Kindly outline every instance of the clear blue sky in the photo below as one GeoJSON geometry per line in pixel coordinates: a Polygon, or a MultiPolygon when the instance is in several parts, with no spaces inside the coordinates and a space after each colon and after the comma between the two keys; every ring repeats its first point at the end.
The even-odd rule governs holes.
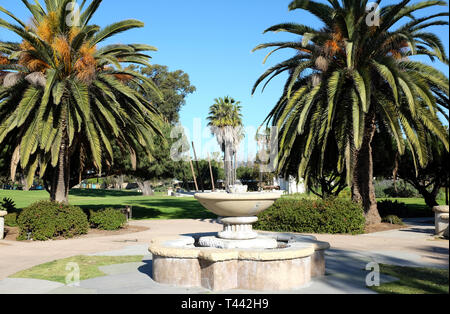
{"type": "MultiPolygon", "coordinates": [[[[264,30],[272,25],[284,22],[295,22],[320,27],[320,23],[307,13],[300,11],[288,12],[288,5],[292,0],[229,0],[225,1],[205,0],[127,0],[105,0],[92,22],[102,26],[124,19],[133,18],[146,22],[145,28],[130,31],[114,37],[109,43],[146,43],[157,47],[160,51],[153,53],[153,63],[167,65],[172,70],[180,69],[189,74],[192,84],[197,87],[197,91],[187,99],[187,103],[181,113],[181,123],[193,132],[193,119],[201,118],[202,126],[206,130],[206,118],[209,106],[213,103],[214,98],[229,95],[242,102],[245,126],[258,127],[264,119],[280,96],[285,77],[281,76],[270,84],[263,94],[259,91],[252,98],[251,88],[259,76],[270,66],[291,56],[292,52],[280,52],[270,58],[266,64],[261,64],[267,51],[251,52],[254,47],[262,42],[279,41],[295,38],[291,35],[281,33],[275,34],[261,34],[264,30]]],[[[20,0],[0,0],[0,4],[28,22],[28,13],[20,0]]],[[[431,29],[439,33],[448,51],[449,28],[440,26],[431,29]]],[[[2,29],[0,33],[0,40],[12,40],[16,38],[2,29]]],[[[438,68],[448,75],[448,67],[439,64],[438,68]]],[[[423,14],[430,15],[437,9],[425,9],[423,14]]],[[[381,5],[393,4],[395,1],[384,0],[381,5]]],[[[204,154],[205,144],[197,149],[204,154]]],[[[203,129],[205,138],[210,133],[203,129]]],[[[447,6],[437,10],[449,10],[447,6]]]]}

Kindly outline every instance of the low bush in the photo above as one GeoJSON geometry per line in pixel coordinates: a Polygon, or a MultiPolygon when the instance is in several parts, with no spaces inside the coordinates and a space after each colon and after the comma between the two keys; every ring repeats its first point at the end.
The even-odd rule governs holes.
{"type": "Polygon", "coordinates": [[[390,180],[379,180],[374,182],[374,186],[375,192],[377,198],[386,198],[390,197],[385,193],[385,191],[393,186],[392,181],[390,180]]]}
{"type": "Polygon", "coordinates": [[[22,210],[17,219],[17,223],[20,229],[18,240],[23,240],[30,239],[43,241],[60,237],[68,238],[87,233],[89,228],[89,224],[86,214],[78,207],[47,201],[39,201],[22,210]]]}
{"type": "Polygon", "coordinates": [[[355,203],[341,198],[321,200],[282,198],[275,203],[271,208],[259,215],[259,219],[254,228],[266,231],[283,232],[314,233],[343,234],[359,234],[364,233],[365,224],[365,220],[362,207],[355,203]]]}
{"type": "Polygon", "coordinates": [[[400,217],[408,217],[408,208],[406,204],[401,202],[388,200],[384,200],[377,203],[378,210],[381,217],[386,217],[392,215],[394,215],[400,217]]]}
{"type": "Polygon", "coordinates": [[[7,214],[4,218],[4,222],[5,226],[10,227],[16,227],[18,226],[17,221],[17,213],[10,213],[12,214],[7,214]]]}
{"type": "Polygon", "coordinates": [[[348,199],[348,200],[352,198],[352,193],[350,188],[345,188],[344,190],[340,192],[339,197],[340,198],[348,199]]]}
{"type": "Polygon", "coordinates": [[[392,186],[393,187],[386,188],[384,191],[386,197],[395,198],[412,198],[417,196],[417,194],[414,190],[404,186],[404,187],[395,188],[392,186]]]}
{"type": "Polygon", "coordinates": [[[90,217],[89,221],[90,221],[92,227],[104,230],[117,230],[123,227],[127,220],[124,214],[119,210],[112,208],[109,208],[98,211],[90,211],[90,217]]]}
{"type": "Polygon", "coordinates": [[[392,180],[379,180],[374,182],[375,193],[377,198],[408,198],[421,197],[417,190],[413,186],[407,182],[403,180],[398,180],[395,186],[392,180]]]}
{"type": "Polygon", "coordinates": [[[384,217],[382,220],[382,222],[387,223],[394,225],[404,225],[402,219],[397,216],[393,215],[391,215],[384,217]]]}
{"type": "Polygon", "coordinates": [[[18,212],[19,212],[13,200],[5,197],[1,202],[0,200],[0,210],[5,211],[7,211],[8,214],[4,217],[4,222],[5,226],[12,227],[17,227],[17,221],[16,223],[18,212]]]}

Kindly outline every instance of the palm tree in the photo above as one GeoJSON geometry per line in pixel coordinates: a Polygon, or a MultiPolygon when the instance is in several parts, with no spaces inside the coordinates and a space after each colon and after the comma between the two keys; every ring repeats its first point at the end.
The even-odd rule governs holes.
{"type": "Polygon", "coordinates": [[[228,190],[231,185],[234,185],[236,180],[236,174],[235,170],[236,166],[236,155],[240,143],[243,138],[243,126],[240,102],[228,96],[227,97],[215,99],[215,103],[211,106],[208,118],[209,124],[212,134],[216,136],[219,145],[224,153],[225,181],[225,185],[228,190]]]}
{"type": "Polygon", "coordinates": [[[84,165],[89,162],[101,173],[103,165],[113,164],[113,143],[134,156],[138,147],[151,148],[152,136],[160,133],[159,112],[138,93],[126,84],[137,84],[144,89],[158,91],[150,80],[136,72],[123,68],[121,64],[135,64],[147,66],[149,57],[145,52],[157,50],[151,46],[140,44],[123,44],[99,46],[113,35],[132,29],[143,27],[143,23],[136,20],[127,20],[112,24],[104,28],[89,23],[101,4],[102,0],[82,1],[79,23],[68,23],[66,9],[71,0],[45,0],[45,7],[22,0],[32,15],[32,22],[28,25],[0,6],[0,11],[14,20],[12,24],[0,18],[0,27],[12,31],[22,39],[21,43],[0,42],[0,70],[3,74],[0,90],[0,144],[9,147],[12,155],[11,174],[13,181],[19,164],[31,183],[36,172],[43,178],[48,180],[51,200],[67,203],[72,159],[77,159],[81,172],[84,165]]]}
{"type": "Polygon", "coordinates": [[[293,49],[296,54],[291,58],[272,67],[258,79],[252,92],[268,77],[267,84],[275,77],[282,73],[289,74],[282,96],[266,120],[280,129],[279,170],[295,169],[300,177],[307,179],[313,172],[322,176],[327,152],[334,147],[338,149],[334,161],[340,174],[345,174],[348,184],[352,186],[353,199],[363,204],[368,225],[380,222],[373,185],[372,138],[381,125],[386,126],[394,139],[401,154],[405,153],[405,141],[413,152],[416,166],[426,166],[429,154],[426,143],[426,129],[436,135],[445,145],[448,151],[448,135],[438,116],[439,112],[445,114],[448,109],[449,81],[445,75],[433,67],[414,60],[414,56],[423,56],[449,64],[440,38],[426,29],[431,26],[448,25],[448,21],[438,19],[448,15],[448,11],[419,18],[413,17],[419,10],[430,7],[448,5],[443,1],[427,1],[409,4],[410,0],[405,0],[395,5],[388,5],[379,10],[379,25],[368,23],[367,0],[327,0],[328,4],[305,0],[295,0],[289,6],[290,10],[301,9],[313,14],[325,24],[320,30],[302,24],[288,23],[271,26],[266,32],[286,32],[300,36],[299,41],[277,42],[259,45],[254,49],[275,48],[266,58],[276,51],[283,49],[293,49]]]}

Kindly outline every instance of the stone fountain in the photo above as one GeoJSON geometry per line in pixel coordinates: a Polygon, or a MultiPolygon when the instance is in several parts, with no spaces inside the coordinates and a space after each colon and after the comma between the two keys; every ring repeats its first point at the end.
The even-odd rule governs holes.
{"type": "Polygon", "coordinates": [[[257,215],[270,207],[275,201],[281,197],[280,193],[259,193],[199,193],[194,196],[203,206],[220,217],[219,221],[223,224],[223,230],[216,234],[195,234],[191,236],[179,236],[174,238],[154,239],[151,244],[149,250],[153,255],[153,279],[158,283],[187,287],[202,287],[216,291],[236,289],[267,291],[292,290],[306,285],[313,277],[324,276],[325,272],[325,251],[330,247],[328,243],[317,241],[315,237],[284,233],[258,233],[254,231],[252,225],[258,221],[257,215]]]}

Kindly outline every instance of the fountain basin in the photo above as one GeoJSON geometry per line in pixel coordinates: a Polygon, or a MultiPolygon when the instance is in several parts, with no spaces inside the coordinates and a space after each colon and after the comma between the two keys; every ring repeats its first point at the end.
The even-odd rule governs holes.
{"type": "Polygon", "coordinates": [[[195,198],[207,209],[220,217],[247,217],[256,216],[270,207],[275,201],[281,197],[281,193],[263,193],[257,192],[253,193],[249,192],[250,193],[199,193],[195,194],[195,198]]]}
{"type": "Polygon", "coordinates": [[[199,234],[189,237],[181,237],[153,239],[149,249],[153,256],[153,280],[160,283],[184,287],[202,287],[215,291],[238,289],[264,291],[279,291],[296,289],[306,285],[314,277],[323,276],[325,272],[325,251],[330,247],[328,243],[318,241],[313,237],[290,234],[262,233],[258,237],[275,240],[279,244],[279,248],[269,249],[221,249],[199,246],[199,240],[212,235],[199,234]]]}
{"type": "Polygon", "coordinates": [[[220,217],[220,221],[224,226],[223,231],[218,233],[219,238],[231,240],[249,240],[256,239],[258,235],[253,230],[252,225],[259,220],[256,216],[272,206],[275,201],[281,197],[281,193],[266,193],[257,192],[253,193],[201,193],[195,194],[195,198],[207,209],[220,217]]]}

